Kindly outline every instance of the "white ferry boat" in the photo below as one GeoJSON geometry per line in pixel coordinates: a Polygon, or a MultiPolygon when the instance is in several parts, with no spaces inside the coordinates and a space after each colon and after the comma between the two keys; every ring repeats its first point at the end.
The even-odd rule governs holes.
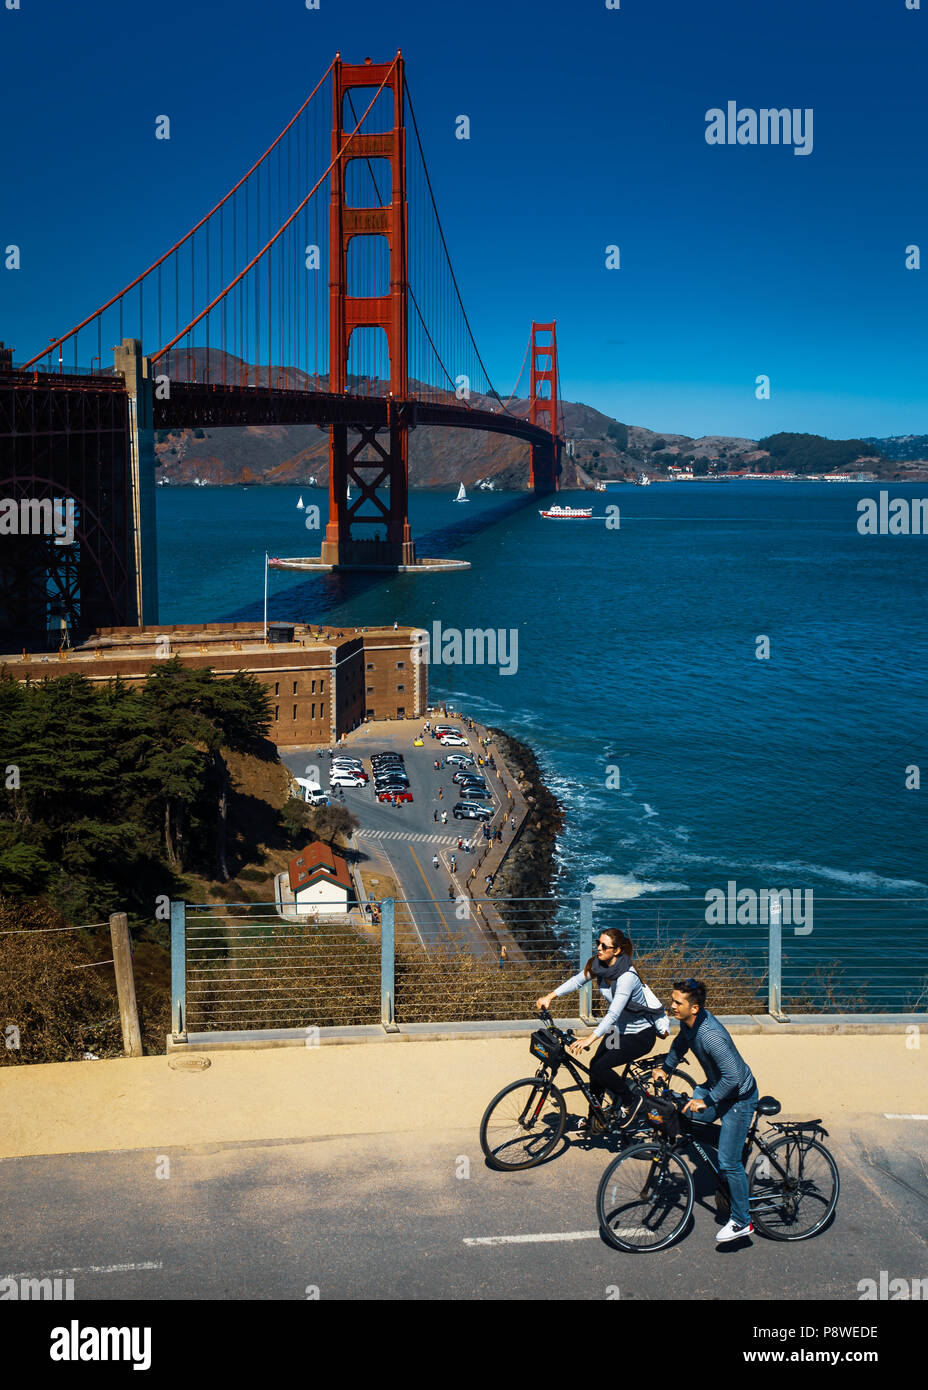
{"type": "Polygon", "coordinates": [[[552,519],[579,519],[592,517],[592,508],[583,508],[577,509],[556,505],[548,509],[538,512],[543,518],[552,519]]]}

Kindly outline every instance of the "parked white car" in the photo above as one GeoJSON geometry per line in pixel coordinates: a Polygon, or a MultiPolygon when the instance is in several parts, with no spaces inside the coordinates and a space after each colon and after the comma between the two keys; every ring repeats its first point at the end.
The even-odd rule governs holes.
{"type": "Polygon", "coordinates": [[[358,774],[348,769],[333,769],[330,775],[329,783],[330,787],[340,786],[345,787],[360,787],[365,785],[367,781],[366,775],[362,773],[358,774]]]}
{"type": "Polygon", "coordinates": [[[460,735],[450,734],[445,734],[438,739],[443,746],[468,747],[467,740],[460,735]]]}

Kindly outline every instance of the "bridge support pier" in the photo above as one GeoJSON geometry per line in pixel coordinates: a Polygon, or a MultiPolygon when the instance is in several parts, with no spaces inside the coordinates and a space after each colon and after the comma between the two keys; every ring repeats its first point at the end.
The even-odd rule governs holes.
{"type": "Polygon", "coordinates": [[[130,558],[132,565],[129,581],[130,624],[157,624],[158,592],[157,578],[155,466],[153,419],[153,385],[148,357],[142,357],[140,340],[126,338],[115,349],[115,371],[124,377],[128,397],[129,451],[129,510],[131,529],[130,558]]]}
{"type": "Polygon", "coordinates": [[[360,427],[352,432],[356,437],[349,442],[347,425],[335,424],[330,427],[329,517],[320,557],[324,564],[345,565],[411,566],[416,564],[415,548],[408,520],[408,425],[391,406],[388,442],[381,442],[386,433],[374,427],[360,427]],[[385,525],[386,537],[376,539],[359,537],[351,531],[364,525],[385,525]],[[385,506],[376,490],[389,481],[389,505],[385,506]],[[348,503],[347,490],[350,483],[355,484],[356,496],[348,503]]]}
{"type": "Polygon", "coordinates": [[[536,495],[543,496],[557,491],[561,472],[560,445],[553,435],[551,443],[531,444],[531,484],[536,495]]]}

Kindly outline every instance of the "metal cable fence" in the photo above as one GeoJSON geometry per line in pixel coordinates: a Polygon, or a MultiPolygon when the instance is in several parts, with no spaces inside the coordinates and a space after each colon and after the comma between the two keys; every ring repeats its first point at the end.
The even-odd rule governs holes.
{"type": "MultiPolygon", "coordinates": [[[[710,919],[704,896],[595,900],[587,894],[574,898],[473,898],[449,892],[449,898],[371,902],[368,915],[310,916],[283,922],[272,904],[172,905],[172,1012],[174,1033],[222,1031],[528,1019],[537,1000],[580,972],[593,953],[593,941],[604,928],[618,927],[633,939],[638,973],[667,1005],[674,980],[691,976],[707,982],[707,1006],[718,1015],[913,1012],[928,1008],[928,901],[832,898],[788,902],[785,893],[753,914],[750,902],[729,924],[710,919]]],[[[554,1002],[555,1016],[594,1018],[606,1011],[598,990],[589,983],[554,1002]]]]}
{"type": "Polygon", "coordinates": [[[186,905],[184,940],[185,991],[184,1028],[199,1032],[324,1027],[377,1023],[380,1019],[381,950],[377,936],[366,934],[346,916],[320,916],[292,922],[281,921],[273,904],[186,905]]]}
{"type": "MultiPolygon", "coordinates": [[[[396,1023],[508,1020],[530,1017],[538,996],[545,995],[577,973],[580,936],[581,899],[473,898],[460,894],[442,905],[433,900],[403,900],[396,903],[397,932],[402,921],[405,929],[397,945],[395,964],[395,1019],[396,1023]],[[566,913],[579,927],[573,938],[558,931],[558,913],[566,913]],[[418,940],[410,946],[409,921],[416,924],[418,940]]],[[[577,1013],[577,997],[563,1001],[562,1015],[577,1013]]]]}

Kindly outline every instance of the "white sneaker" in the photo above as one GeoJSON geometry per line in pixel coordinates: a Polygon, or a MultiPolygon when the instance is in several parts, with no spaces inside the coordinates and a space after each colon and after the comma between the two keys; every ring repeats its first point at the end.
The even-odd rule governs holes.
{"type": "Polygon", "coordinates": [[[751,1236],[754,1231],[753,1223],[749,1221],[746,1225],[740,1225],[730,1219],[724,1227],[717,1233],[715,1238],[718,1243],[727,1242],[751,1236]]]}

